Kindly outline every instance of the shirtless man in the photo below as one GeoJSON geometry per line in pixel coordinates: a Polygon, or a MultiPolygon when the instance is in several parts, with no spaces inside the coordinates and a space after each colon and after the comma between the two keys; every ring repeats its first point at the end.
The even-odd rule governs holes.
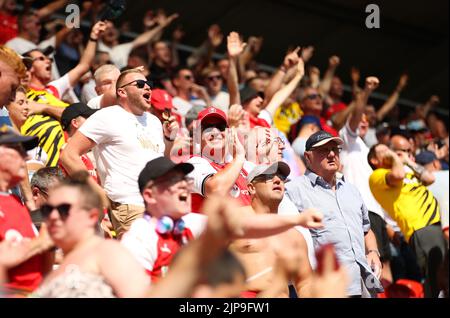
{"type": "MultiPolygon", "coordinates": [[[[312,273],[312,269],[308,257],[306,241],[299,232],[292,228],[279,234],[257,239],[237,239],[229,246],[244,266],[247,274],[246,286],[247,292],[243,293],[242,297],[268,296],[273,297],[289,297],[288,280],[291,280],[299,297],[309,297],[309,279],[312,273]],[[294,271],[290,272],[284,283],[284,287],[274,294],[274,283],[278,282],[277,265],[284,262],[291,262],[295,259],[298,259],[299,264],[294,271]]],[[[280,161],[270,165],[260,165],[254,168],[247,178],[249,191],[252,199],[251,206],[254,214],[276,214],[285,191],[284,184],[290,172],[290,167],[285,163],[280,161]]],[[[286,264],[282,265],[286,268],[292,268],[286,264]]]]}

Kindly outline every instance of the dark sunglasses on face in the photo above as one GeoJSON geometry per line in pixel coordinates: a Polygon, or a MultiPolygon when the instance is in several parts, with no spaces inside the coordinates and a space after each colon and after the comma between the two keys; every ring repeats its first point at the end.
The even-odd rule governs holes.
{"type": "Polygon", "coordinates": [[[321,99],[322,98],[320,94],[312,94],[305,96],[305,99],[314,100],[317,98],[321,99]]]}
{"type": "Polygon", "coordinates": [[[254,178],[254,181],[258,181],[262,182],[273,181],[274,177],[277,176],[278,176],[280,180],[284,182],[285,181],[287,180],[287,176],[285,176],[279,173],[276,173],[272,174],[268,174],[260,175],[254,178]]]}
{"type": "Polygon", "coordinates": [[[45,56],[40,56],[35,58],[34,57],[33,62],[38,60],[39,61],[44,61],[48,60],[52,63],[53,62],[53,58],[45,56]]]}
{"type": "Polygon", "coordinates": [[[193,76],[191,75],[185,75],[182,77],[186,80],[193,80],[193,76]]]}
{"type": "Polygon", "coordinates": [[[220,80],[222,77],[219,75],[215,75],[217,76],[209,76],[206,78],[210,81],[216,80],[220,80]]]}
{"type": "Polygon", "coordinates": [[[67,203],[63,203],[57,206],[53,206],[49,204],[45,204],[41,206],[40,210],[43,218],[47,219],[55,208],[58,212],[62,220],[66,220],[68,216],[72,205],[67,203]]]}
{"type": "Polygon", "coordinates": [[[152,90],[153,84],[151,81],[147,80],[137,79],[139,80],[135,80],[121,86],[118,88],[123,88],[130,85],[134,85],[139,89],[145,88],[146,83],[152,90]]]}
{"type": "Polygon", "coordinates": [[[222,132],[224,132],[226,130],[227,126],[225,123],[216,123],[212,124],[208,124],[202,125],[202,131],[204,131],[211,128],[215,128],[222,132]]]}

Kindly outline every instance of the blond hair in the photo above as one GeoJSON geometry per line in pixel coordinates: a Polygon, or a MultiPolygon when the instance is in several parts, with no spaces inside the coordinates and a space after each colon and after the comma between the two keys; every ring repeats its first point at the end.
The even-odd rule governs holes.
{"type": "Polygon", "coordinates": [[[122,72],[121,73],[117,80],[116,85],[116,90],[122,86],[120,85],[123,85],[124,78],[129,74],[134,73],[142,74],[143,73],[143,69],[140,67],[136,67],[138,68],[129,69],[122,72]]]}
{"type": "Polygon", "coordinates": [[[26,75],[26,68],[18,54],[13,50],[5,46],[0,46],[0,61],[11,67],[16,74],[17,74],[19,78],[24,78],[26,75]]]}

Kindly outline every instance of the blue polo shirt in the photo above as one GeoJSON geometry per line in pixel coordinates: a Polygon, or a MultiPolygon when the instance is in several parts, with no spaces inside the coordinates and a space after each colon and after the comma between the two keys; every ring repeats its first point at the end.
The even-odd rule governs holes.
{"type": "Polygon", "coordinates": [[[350,279],[350,284],[348,288],[348,295],[362,295],[361,279],[372,296],[384,290],[368,265],[365,254],[364,236],[370,229],[370,223],[367,209],[357,188],[341,179],[336,179],[336,191],[332,190],[331,186],[321,177],[307,169],[305,175],[295,178],[290,182],[286,184],[287,195],[296,206],[299,211],[310,208],[316,208],[323,213],[324,217],[323,221],[324,227],[320,229],[310,229],[315,249],[325,244],[330,243],[334,244],[338,260],[346,266],[350,279]]]}

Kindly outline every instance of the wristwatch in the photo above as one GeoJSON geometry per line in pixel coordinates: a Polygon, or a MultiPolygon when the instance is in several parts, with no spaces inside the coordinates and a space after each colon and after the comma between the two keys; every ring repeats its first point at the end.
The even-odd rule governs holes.
{"type": "Polygon", "coordinates": [[[371,249],[370,251],[369,249],[366,255],[370,254],[372,252],[376,253],[380,259],[381,256],[378,250],[371,249]]]}

